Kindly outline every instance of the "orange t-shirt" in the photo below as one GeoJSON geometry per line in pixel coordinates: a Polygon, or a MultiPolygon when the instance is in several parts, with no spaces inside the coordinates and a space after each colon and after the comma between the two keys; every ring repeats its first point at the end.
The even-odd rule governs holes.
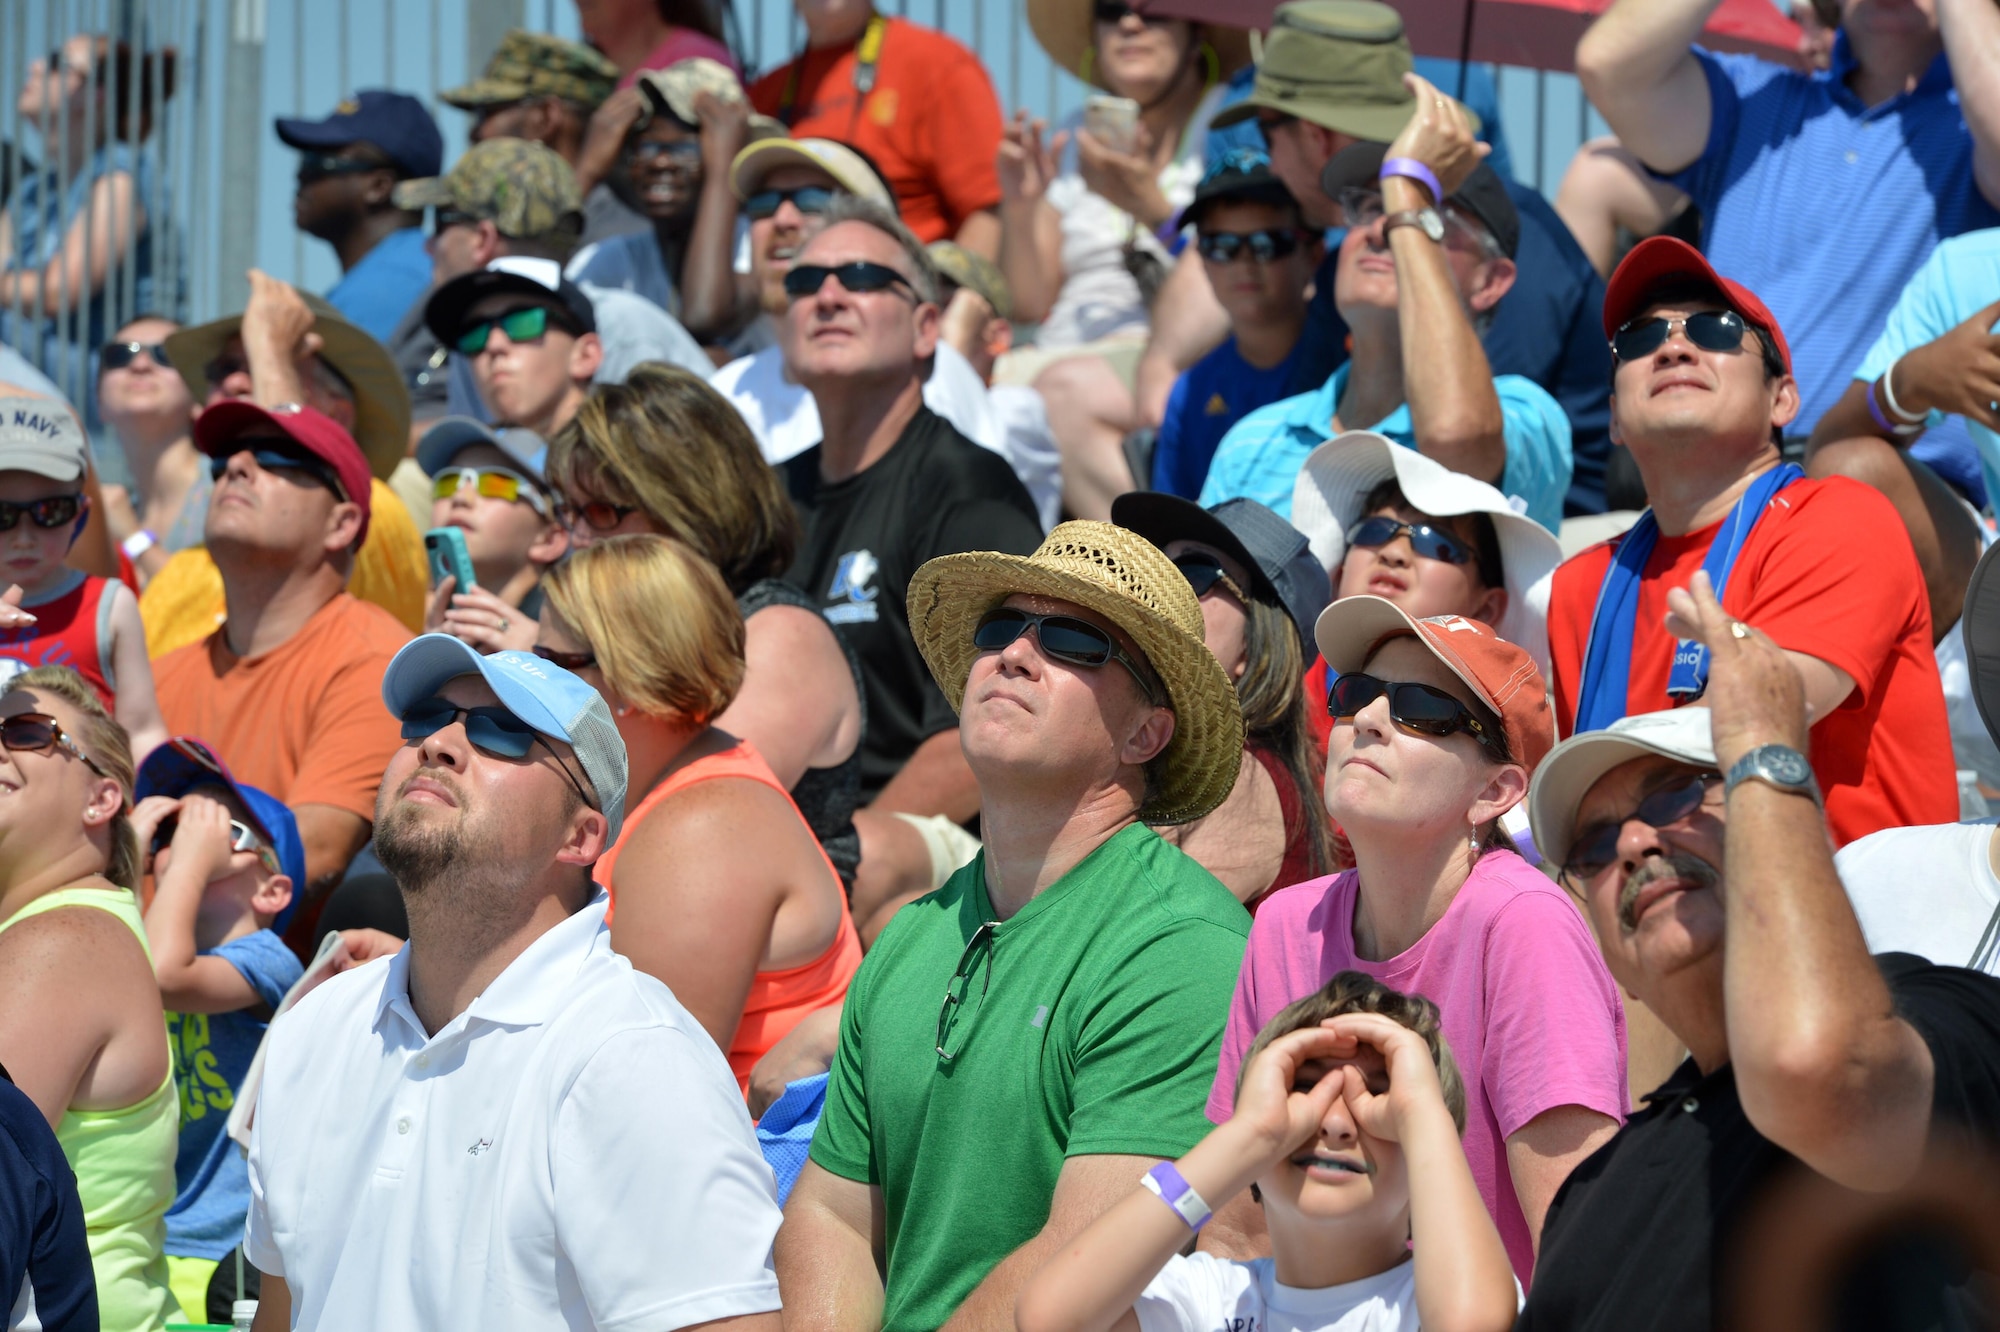
{"type": "MultiPolygon", "coordinates": [[[[1891,503],[1876,490],[1849,479],[1801,480],[1778,492],[1743,546],[1722,600],[1728,613],[1765,632],[1781,647],[1818,658],[1854,677],[1857,687],[1846,703],[1811,726],[1809,754],[1837,845],[1886,827],[1954,822],[1958,806],[1952,747],[1935,653],[1925,584],[1906,531],[1891,503]]],[[[1627,715],[1673,707],[1666,690],[1675,645],[1664,625],[1668,590],[1689,585],[1721,523],[1678,537],[1660,536],[1642,574],[1626,700],[1627,715]]],[[[1587,549],[1558,568],[1554,579],[1548,620],[1558,727],[1563,736],[1572,734],[1587,642],[1600,588],[1621,537],[1587,549]]]]}
{"type": "Polygon", "coordinates": [[[1002,133],[1000,107],[987,72],[974,54],[946,35],[896,18],[888,18],[872,91],[861,103],[854,85],[857,43],[814,50],[758,79],[748,91],[756,111],[784,119],[785,94],[795,71],[798,75],[789,130],[797,138],[825,138],[852,145],[868,155],[892,184],[903,221],[925,243],[953,237],[971,213],[997,207],[1001,197],[995,160],[1002,133]]]}
{"type": "Polygon", "coordinates": [[[343,592],[317,611],[287,643],[258,656],[238,659],[227,648],[221,631],[156,659],[153,666],[160,709],[169,733],[199,736],[211,745],[241,781],[266,792],[293,808],[322,803],[373,820],[378,786],[389,758],[401,744],[400,727],[381,699],[381,684],[389,660],[411,637],[391,613],[343,592]]]}
{"type": "MultiPolygon", "coordinates": [[[[861,948],[844,893],[840,891],[840,919],[834,940],[820,957],[796,967],[756,973],[747,992],[743,1015],[725,1055],[742,1091],[747,1095],[749,1075],[757,1061],[807,1015],[842,998],[861,962],[861,948]]],[[[655,786],[638,805],[626,813],[618,841],[595,862],[594,879],[613,895],[606,922],[615,914],[614,870],[619,854],[636,827],[665,800],[699,782],[722,778],[745,778],[768,786],[792,802],[789,794],[748,741],[740,741],[732,747],[688,763],[655,786]]],[[[821,851],[831,881],[839,892],[840,877],[821,851]]],[[[811,836],[809,827],[793,805],[793,815],[802,831],[811,836]]]]}

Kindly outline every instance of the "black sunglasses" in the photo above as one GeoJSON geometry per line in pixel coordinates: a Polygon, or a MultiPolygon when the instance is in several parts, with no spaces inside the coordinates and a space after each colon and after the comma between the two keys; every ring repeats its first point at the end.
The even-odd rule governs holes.
{"type": "Polygon", "coordinates": [[[129,366],[141,355],[148,357],[154,365],[164,369],[171,366],[163,344],[128,341],[106,343],[100,350],[100,365],[102,370],[119,370],[129,366]]]}
{"type": "Polygon", "coordinates": [[[386,162],[342,157],[329,153],[306,151],[301,153],[297,174],[298,183],[303,185],[334,177],[367,173],[382,170],[393,170],[392,165],[386,162]]]}
{"type": "Polygon", "coordinates": [[[1377,515],[1363,519],[1350,530],[1347,538],[1350,548],[1374,549],[1386,545],[1401,535],[1407,534],[1413,552],[1420,557],[1461,565],[1471,561],[1474,553],[1449,533],[1428,524],[1408,524],[1389,516],[1377,515]]]}
{"type": "Polygon", "coordinates": [[[702,145],[698,139],[671,141],[632,139],[625,144],[624,151],[632,161],[650,165],[659,161],[690,168],[699,165],[702,145]]]}
{"type": "Polygon", "coordinates": [[[478,215],[440,205],[432,209],[431,235],[434,239],[453,227],[475,224],[481,220],[478,215]]]}
{"type": "Polygon", "coordinates": [[[16,528],[24,515],[38,528],[51,530],[64,527],[74,522],[83,507],[83,497],[79,495],[63,495],[22,503],[0,501],[0,531],[10,531],[16,528]]]}
{"type": "Polygon", "coordinates": [[[54,718],[45,714],[29,712],[12,715],[0,720],[0,747],[12,752],[52,753],[59,749],[78,759],[101,777],[110,777],[108,773],[82,749],[75,739],[68,735],[54,718]]]}
{"type": "Polygon", "coordinates": [[[574,672],[597,665],[597,659],[593,652],[563,652],[538,644],[531,649],[536,656],[567,671],[574,672]]]}
{"type": "Polygon", "coordinates": [[[477,749],[503,759],[518,761],[524,759],[538,741],[555,757],[555,765],[587,806],[598,809],[546,738],[504,707],[490,706],[462,708],[439,696],[414,702],[399,718],[401,736],[407,740],[423,740],[463,718],[467,740],[477,749]]]}
{"type": "Polygon", "coordinates": [[[243,441],[241,447],[233,448],[229,453],[210,456],[209,465],[212,479],[220,483],[226,473],[231,459],[239,453],[249,453],[261,470],[301,475],[322,486],[343,501],[349,498],[337,475],[331,467],[314,455],[266,441],[243,441]]]}
{"type": "Polygon", "coordinates": [[[1119,0],[1096,0],[1091,9],[1093,20],[1098,24],[1113,25],[1121,22],[1128,16],[1138,17],[1141,21],[1150,24],[1161,22],[1161,18],[1151,16],[1119,0]]]}
{"type": "Polygon", "coordinates": [[[1695,347],[1714,352],[1728,352],[1740,349],[1748,327],[1742,317],[1732,310],[1698,312],[1675,320],[1663,317],[1637,318],[1620,326],[1612,337],[1611,348],[1618,361],[1630,361],[1653,354],[1679,329],[1695,347]]]}
{"type": "Polygon", "coordinates": [[[774,216],[781,206],[789,200],[800,214],[811,216],[823,214],[829,207],[837,191],[821,186],[805,186],[788,190],[766,189],[749,195],[744,202],[744,211],[752,221],[763,220],[774,216]]]}
{"type": "Polygon", "coordinates": [[[968,941],[950,980],[938,1014],[935,1050],[937,1057],[947,1061],[954,1059],[962,1044],[955,1048],[950,1043],[950,1037],[957,1026],[956,1016],[969,997],[972,970],[976,965],[978,955],[983,948],[988,956],[988,964],[981,990],[982,998],[990,984],[992,967],[989,953],[1001,922],[987,921],[979,926],[968,941]]]}
{"type": "Polygon", "coordinates": [[[1247,605],[1250,599],[1246,591],[1231,578],[1215,556],[1197,552],[1188,552],[1174,558],[1173,563],[1187,580],[1197,597],[1204,596],[1219,584],[1241,603],[1247,605]]]}
{"type": "Polygon", "coordinates": [[[785,275],[783,283],[787,295],[795,301],[817,294],[829,277],[837,278],[843,290],[853,294],[870,294],[900,287],[915,304],[920,302],[912,283],[894,268],[868,261],[853,261],[837,266],[813,265],[795,265],[785,275]]]}
{"type": "Polygon", "coordinates": [[[1621,818],[1593,824],[1576,835],[1561,870],[1579,884],[1593,878],[1619,859],[1617,846],[1625,824],[1635,820],[1655,829],[1667,828],[1693,815],[1706,801],[1709,792],[1724,779],[1719,772],[1707,771],[1691,775],[1681,782],[1657,790],[1641,799],[1633,811],[1621,818]]]}
{"type": "Polygon", "coordinates": [[[1387,695],[1392,723],[1407,732],[1441,739],[1461,731],[1472,736],[1499,762],[1509,761],[1504,736],[1488,726],[1455,697],[1439,689],[1418,682],[1388,682],[1368,674],[1355,672],[1338,675],[1330,689],[1329,714],[1336,720],[1349,720],[1378,699],[1387,695]]]}
{"type": "Polygon", "coordinates": [[[1230,264],[1245,255],[1258,264],[1267,264],[1290,255],[1299,248],[1300,242],[1297,232],[1292,229],[1261,229],[1245,233],[1202,231],[1198,236],[1195,247],[1202,257],[1218,264],[1230,264]]]}
{"type": "Polygon", "coordinates": [[[1000,651],[1032,629],[1044,654],[1073,665],[1099,669],[1114,659],[1125,667],[1138,683],[1150,703],[1161,706],[1161,696],[1139,664],[1104,629],[1078,618],[1065,615],[1039,615],[1015,608],[999,607],[984,615],[973,632],[973,644],[980,652],[1000,651]]]}

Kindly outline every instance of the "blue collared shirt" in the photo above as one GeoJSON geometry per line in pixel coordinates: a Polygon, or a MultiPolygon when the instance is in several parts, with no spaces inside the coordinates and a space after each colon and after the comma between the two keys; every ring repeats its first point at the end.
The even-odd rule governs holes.
{"type": "Polygon", "coordinates": [[[382,239],[326,293],[326,299],[350,322],[386,345],[414,301],[427,299],[432,283],[432,264],[425,247],[425,232],[420,227],[397,230],[382,239]]]}
{"type": "MultiPolygon", "coordinates": [[[[1250,413],[1223,437],[1198,500],[1204,508],[1238,496],[1253,498],[1289,520],[1295,481],[1312,449],[1332,436],[1331,424],[1352,365],[1342,365],[1320,389],[1276,402],[1250,413]]],[[[1554,532],[1559,526],[1572,469],[1570,427],[1560,405],[1543,389],[1521,376],[1501,375],[1493,378],[1504,418],[1506,463],[1498,488],[1521,504],[1526,514],[1554,532]]],[[[1343,423],[1352,428],[1373,430],[1408,448],[1417,446],[1407,402],[1375,424],[1343,423]]]]}

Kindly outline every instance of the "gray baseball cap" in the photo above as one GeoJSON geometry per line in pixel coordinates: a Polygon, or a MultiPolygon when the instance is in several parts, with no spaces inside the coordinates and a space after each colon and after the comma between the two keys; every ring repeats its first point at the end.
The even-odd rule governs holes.
{"type": "Polygon", "coordinates": [[[80,426],[62,402],[53,399],[23,396],[0,396],[0,470],[22,470],[66,483],[79,481],[85,472],[88,449],[80,426]]]}
{"type": "Polygon", "coordinates": [[[609,823],[606,847],[616,842],[623,824],[628,774],[627,751],[606,703],[594,688],[570,672],[531,653],[510,650],[484,655],[451,634],[429,633],[412,640],[397,653],[385,670],[381,694],[391,714],[400,718],[415,705],[436,695],[451,679],[478,674],[494,692],[501,705],[536,732],[568,744],[598,797],[597,807],[609,823]]]}
{"type": "Polygon", "coordinates": [[[1302,651],[1310,658],[1316,620],[1331,600],[1329,576],[1312,553],[1306,536],[1268,507],[1248,498],[1229,499],[1208,510],[1179,496],[1157,492],[1130,492],[1113,500],[1111,521],[1142,536],[1160,548],[1178,539],[1197,541],[1226,553],[1253,573],[1252,595],[1283,607],[1298,626],[1302,651]]]}
{"type": "Polygon", "coordinates": [[[421,437],[414,458],[426,475],[434,477],[451,463],[462,450],[475,445],[486,445],[497,449],[514,461],[531,481],[546,489],[542,468],[547,454],[547,444],[538,433],[522,427],[493,428],[471,417],[449,416],[441,419],[421,437]]]}

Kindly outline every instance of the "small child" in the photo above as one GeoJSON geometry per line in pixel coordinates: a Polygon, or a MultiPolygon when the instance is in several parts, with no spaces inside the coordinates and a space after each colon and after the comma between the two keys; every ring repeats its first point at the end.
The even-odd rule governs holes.
{"type": "Polygon", "coordinates": [[[0,675],[47,665],[67,665],[82,675],[129,734],[135,758],[142,758],[165,737],[136,596],[118,579],[87,575],[64,564],[88,518],[89,503],[84,488],[88,452],[80,426],[61,404],[42,398],[0,396],[0,588],[0,675]]]}
{"type": "Polygon", "coordinates": [[[137,772],[133,822],[143,848],[151,850],[154,893],[144,919],[163,1000],[182,1109],[175,1200],[166,1217],[170,1283],[191,1321],[203,1321],[206,1288],[217,1263],[239,1244],[250,1200],[245,1156],[226,1135],[226,1123],[272,1013],[302,973],[302,965],[270,927],[304,877],[302,844],[291,811],[265,792],[238,784],[203,741],[178,736],[159,746],[137,772]]]}
{"type": "Polygon", "coordinates": [[[1387,1332],[1403,1329],[1504,1332],[1514,1321],[1520,1298],[1504,1247],[1478,1193],[1461,1146],[1465,1090],[1441,1033],[1436,1005],[1351,971],[1336,974],[1324,989],[1285,1008],[1259,1035],[1245,1062],[1234,1115],[1176,1163],[1157,1165],[1133,1194],[1096,1220],[1033,1277],[1016,1302],[1018,1332],[1210,1332],[1222,1328],[1261,1332],[1387,1332]],[[1225,1202],[1247,1185],[1265,1208],[1275,1258],[1241,1262],[1179,1252],[1210,1213],[1205,1198],[1225,1202]]]}

